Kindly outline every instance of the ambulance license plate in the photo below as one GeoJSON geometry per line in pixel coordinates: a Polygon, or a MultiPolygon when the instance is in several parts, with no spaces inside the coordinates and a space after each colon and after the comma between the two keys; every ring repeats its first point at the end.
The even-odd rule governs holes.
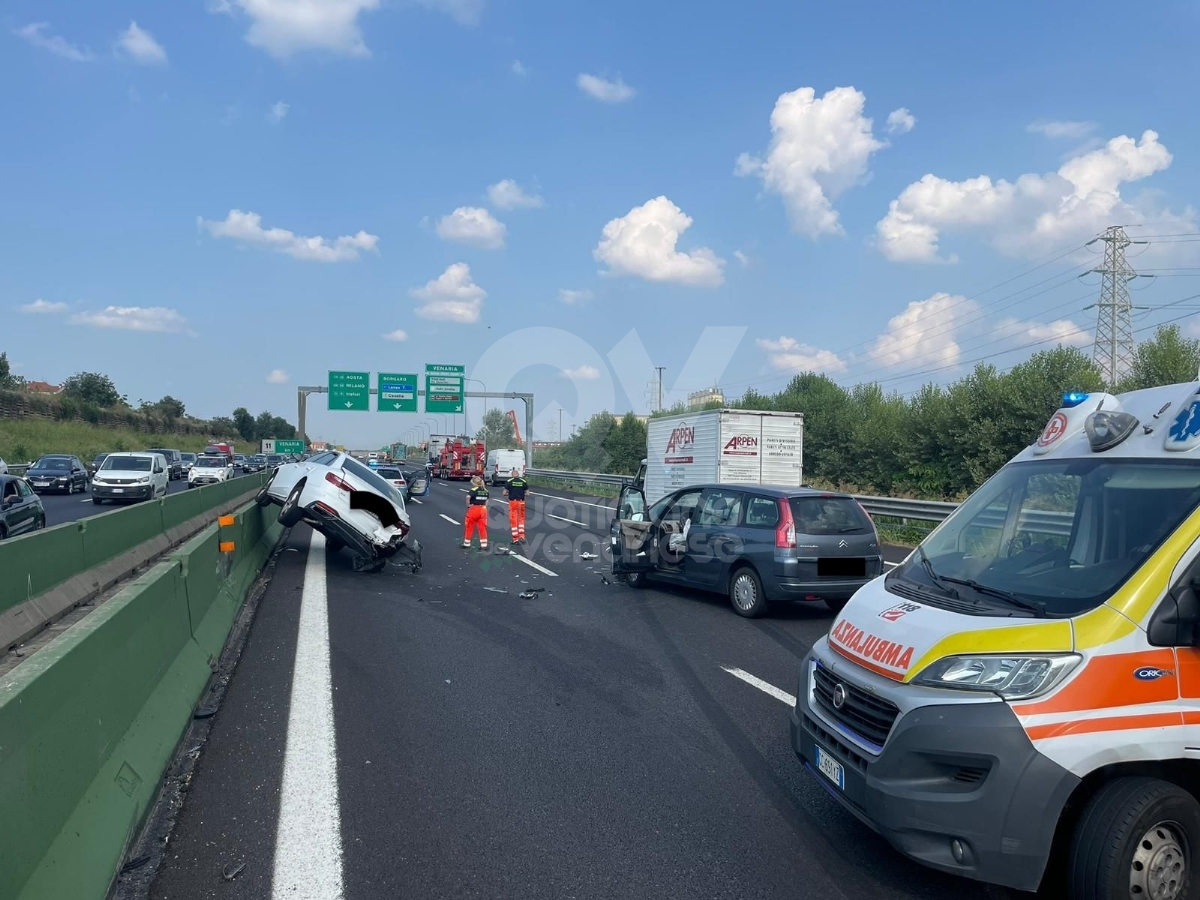
{"type": "Polygon", "coordinates": [[[841,763],[837,761],[826,751],[816,745],[816,760],[818,770],[832,782],[837,785],[840,790],[845,790],[844,769],[841,763]]]}

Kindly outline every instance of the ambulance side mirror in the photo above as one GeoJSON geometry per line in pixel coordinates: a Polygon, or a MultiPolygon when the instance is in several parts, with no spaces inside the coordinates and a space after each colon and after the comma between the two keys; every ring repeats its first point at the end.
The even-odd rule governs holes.
{"type": "Polygon", "coordinates": [[[1189,647],[1200,646],[1200,573],[1196,573],[1191,579],[1179,582],[1168,592],[1153,615],[1147,629],[1148,642],[1153,646],[1174,647],[1189,647]]]}

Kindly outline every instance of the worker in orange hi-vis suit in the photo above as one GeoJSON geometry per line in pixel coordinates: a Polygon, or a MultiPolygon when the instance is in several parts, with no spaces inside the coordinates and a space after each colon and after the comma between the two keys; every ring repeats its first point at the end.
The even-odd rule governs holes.
{"type": "Polygon", "coordinates": [[[487,520],[487,505],[489,496],[484,480],[479,476],[473,476],[471,480],[471,487],[466,496],[467,510],[464,525],[464,531],[463,548],[470,548],[473,535],[477,529],[479,533],[481,549],[488,549],[487,520]]]}
{"type": "Polygon", "coordinates": [[[505,490],[505,495],[508,500],[511,535],[512,543],[525,543],[525,534],[526,494],[528,483],[524,478],[519,468],[514,468],[505,490]]]}

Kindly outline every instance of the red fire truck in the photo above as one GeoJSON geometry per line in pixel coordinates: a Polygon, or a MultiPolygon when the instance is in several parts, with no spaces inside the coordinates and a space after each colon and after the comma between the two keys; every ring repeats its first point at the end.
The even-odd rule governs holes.
{"type": "Polygon", "coordinates": [[[485,442],[479,441],[472,442],[460,438],[442,445],[440,456],[435,465],[435,475],[444,480],[467,480],[476,475],[482,476],[486,458],[485,442]]]}

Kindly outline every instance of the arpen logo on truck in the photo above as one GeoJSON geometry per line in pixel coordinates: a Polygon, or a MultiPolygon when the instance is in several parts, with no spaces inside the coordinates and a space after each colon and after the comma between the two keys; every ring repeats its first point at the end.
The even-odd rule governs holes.
{"type": "Polygon", "coordinates": [[[755,435],[733,435],[725,444],[722,451],[724,455],[751,456],[758,456],[759,439],[755,435]]]}
{"type": "Polygon", "coordinates": [[[912,662],[914,647],[884,639],[869,633],[854,625],[848,619],[843,619],[830,633],[831,640],[850,654],[876,663],[885,668],[902,673],[906,672],[912,662]]]}
{"type": "Polygon", "coordinates": [[[692,463],[694,458],[690,455],[685,456],[679,455],[691,451],[695,438],[695,427],[685,424],[681,424],[673,429],[669,437],[666,447],[664,460],[664,464],[679,464],[692,463]]]}

